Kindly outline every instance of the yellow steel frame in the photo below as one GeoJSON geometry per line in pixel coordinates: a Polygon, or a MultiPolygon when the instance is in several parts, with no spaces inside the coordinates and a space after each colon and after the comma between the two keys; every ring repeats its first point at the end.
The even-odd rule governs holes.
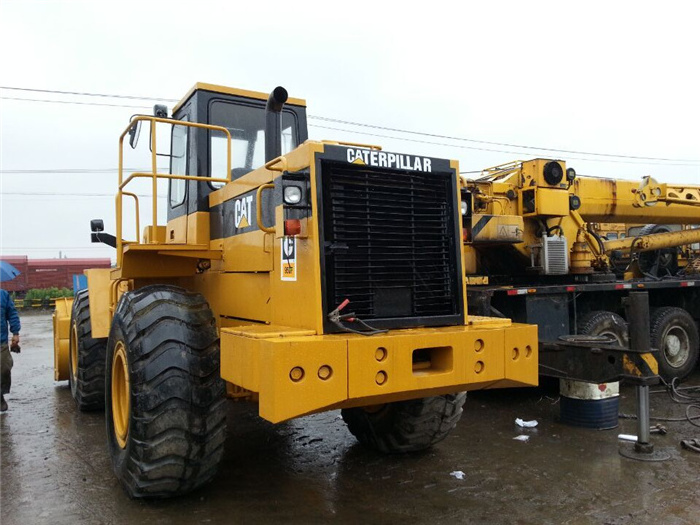
{"type": "MultiPolygon", "coordinates": [[[[191,180],[227,183],[231,181],[231,134],[227,128],[220,126],[148,116],[139,115],[132,118],[130,123],[120,136],[119,141],[118,180],[118,191],[115,198],[116,210],[116,217],[117,267],[121,266],[123,254],[123,212],[122,208],[124,195],[131,196],[136,200],[136,221],[137,227],[136,244],[140,243],[139,205],[137,196],[130,192],[123,191],[125,187],[132,181],[138,178],[147,178],[152,179],[152,224],[154,228],[158,226],[157,213],[157,183],[159,179],[191,180]],[[156,123],[162,123],[216,131],[224,133],[227,139],[227,178],[223,179],[204,176],[176,175],[157,172],[157,128],[156,123]],[[151,129],[151,172],[133,172],[125,179],[123,175],[124,157],[124,139],[131,129],[141,121],[149,122],[151,129]]],[[[150,243],[157,244],[157,239],[149,239],[150,243]]]]}
{"type": "MultiPolygon", "coordinates": [[[[592,177],[577,177],[569,188],[540,186],[541,182],[532,178],[528,184],[528,177],[532,177],[532,164],[546,159],[534,159],[530,161],[519,160],[482,170],[480,177],[473,180],[462,178],[462,185],[474,190],[475,212],[497,215],[519,214],[525,218],[542,218],[548,226],[550,220],[558,219],[557,224],[568,240],[571,250],[575,241],[580,241],[578,249],[590,253],[588,259],[596,265],[606,266],[610,250],[628,250],[643,251],[694,243],[700,237],[699,233],[677,232],[657,234],[635,239],[628,238],[605,242],[603,250],[588,229],[588,224],[598,222],[648,222],[668,224],[694,224],[700,222],[700,186],[663,184],[648,176],[643,177],[641,182],[592,177]],[[531,213],[524,213],[522,192],[528,190],[535,194],[535,210],[531,213]],[[571,195],[579,196],[581,205],[577,211],[569,210],[568,200],[571,195]],[[503,201],[505,193],[512,190],[517,193],[517,198],[503,201]],[[560,202],[556,206],[555,195],[560,202]],[[499,203],[500,210],[493,205],[499,203]]],[[[525,242],[514,246],[517,251],[527,254],[527,247],[536,230],[525,222],[525,242]]]]}
{"type": "Polygon", "coordinates": [[[259,415],[273,423],[323,410],[380,404],[430,395],[437,395],[466,390],[538,385],[537,329],[535,325],[515,324],[506,319],[483,318],[474,324],[410,330],[394,330],[370,337],[352,334],[314,335],[314,331],[276,325],[250,325],[221,329],[221,375],[224,380],[259,394],[259,415]],[[414,363],[414,352],[421,349],[430,353],[429,362],[414,363]]]}
{"type": "Polygon", "coordinates": [[[700,242],[700,229],[686,229],[686,230],[657,233],[634,237],[607,241],[603,243],[607,252],[616,250],[642,252],[692,244],[700,242]]]}
{"type": "Polygon", "coordinates": [[[644,176],[640,185],[635,194],[635,198],[636,202],[639,207],[652,206],[659,202],[689,206],[700,206],[700,186],[676,186],[665,183],[659,184],[656,180],[649,176],[644,176]]]}

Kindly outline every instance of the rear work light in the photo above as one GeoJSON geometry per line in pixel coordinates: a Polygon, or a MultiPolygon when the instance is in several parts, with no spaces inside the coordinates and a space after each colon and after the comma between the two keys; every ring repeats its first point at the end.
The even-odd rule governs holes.
{"type": "Polygon", "coordinates": [[[284,232],[285,236],[293,236],[301,234],[301,221],[298,219],[288,219],[284,221],[284,232]]]}

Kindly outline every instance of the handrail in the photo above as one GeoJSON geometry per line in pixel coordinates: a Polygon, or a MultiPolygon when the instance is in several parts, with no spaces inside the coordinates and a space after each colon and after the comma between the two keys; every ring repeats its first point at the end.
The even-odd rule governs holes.
{"type": "Polygon", "coordinates": [[[258,187],[256,194],[256,219],[257,225],[259,229],[266,233],[275,233],[276,230],[275,227],[268,227],[263,224],[262,219],[262,194],[263,190],[267,189],[271,189],[275,188],[275,184],[265,184],[258,187]]]}
{"type": "Polygon", "coordinates": [[[265,169],[272,171],[276,171],[281,172],[287,171],[288,165],[286,157],[282,156],[279,156],[269,161],[264,164],[265,169]],[[281,164],[281,166],[277,168],[277,164],[281,164]]]}
{"type": "Polygon", "coordinates": [[[345,141],[325,140],[320,141],[325,144],[334,145],[348,146],[374,150],[381,151],[383,146],[368,144],[360,143],[345,141]]]}
{"type": "MultiPolygon", "coordinates": [[[[164,179],[189,180],[216,182],[226,183],[231,181],[229,179],[217,178],[202,176],[178,175],[163,173],[156,173],[157,178],[164,179]]],[[[150,172],[133,172],[119,187],[119,189],[123,189],[128,183],[137,178],[151,178],[154,174],[150,172]]]]}
{"type": "Polygon", "coordinates": [[[129,192],[121,192],[121,195],[125,195],[133,197],[135,201],[136,223],[136,242],[140,244],[140,207],[137,195],[133,193],[129,192]]]}
{"type": "MultiPolygon", "coordinates": [[[[133,193],[123,191],[126,185],[137,178],[152,178],[152,226],[157,227],[158,223],[157,216],[157,179],[191,180],[227,183],[231,181],[231,134],[227,128],[220,126],[142,115],[137,115],[132,118],[129,124],[119,137],[118,182],[118,191],[116,197],[116,216],[117,267],[121,266],[123,242],[122,236],[123,208],[123,195],[130,195],[136,197],[133,193]],[[161,123],[217,131],[225,134],[227,141],[227,177],[223,179],[199,176],[178,175],[158,173],[157,166],[157,128],[156,123],[161,123]],[[123,172],[124,164],[124,139],[131,129],[141,121],[149,121],[151,128],[151,173],[137,172],[130,175],[124,180],[123,172]]],[[[137,200],[137,243],[140,243],[139,205],[137,200]]]]}

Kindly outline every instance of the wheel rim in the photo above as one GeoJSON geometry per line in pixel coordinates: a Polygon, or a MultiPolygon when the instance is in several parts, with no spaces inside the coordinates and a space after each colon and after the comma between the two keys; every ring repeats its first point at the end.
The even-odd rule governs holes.
{"type": "Polygon", "coordinates": [[[117,341],[112,362],[111,388],[112,417],[115,436],[119,447],[123,449],[126,445],[126,440],[129,428],[130,402],[130,392],[129,377],[125,347],[123,341],[117,341]]]}
{"type": "Polygon", "coordinates": [[[690,339],[686,331],[681,326],[673,326],[668,328],[664,334],[663,341],[663,350],[665,358],[669,365],[675,368],[681,368],[687,361],[690,354],[690,339]]]}
{"type": "Polygon", "coordinates": [[[78,364],[78,352],[77,348],[78,344],[77,326],[74,322],[73,324],[70,337],[70,359],[71,373],[73,378],[77,378],[78,364]]]}

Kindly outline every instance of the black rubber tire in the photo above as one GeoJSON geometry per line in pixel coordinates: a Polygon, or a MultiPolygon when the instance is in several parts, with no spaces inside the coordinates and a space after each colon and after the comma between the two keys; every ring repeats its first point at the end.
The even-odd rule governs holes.
{"type": "Polygon", "coordinates": [[[652,310],[650,324],[650,336],[652,348],[659,350],[658,359],[659,375],[668,382],[675,378],[682,380],[686,378],[694,371],[700,356],[700,345],[697,325],[691,315],[685,309],[674,307],[663,307],[652,310]],[[673,348],[667,345],[669,335],[676,335],[676,341],[681,343],[680,354],[673,355],[673,348]],[[684,345],[688,346],[683,350],[684,345]]]}
{"type": "Polygon", "coordinates": [[[215,475],[223,455],[226,432],[225,384],[220,375],[219,339],[213,314],[202,295],[171,286],[153,285],[124,294],[119,303],[113,319],[107,350],[106,369],[107,416],[106,420],[108,444],[115,473],[130,497],[170,497],[185,494],[210,481],[215,475]],[[124,448],[120,447],[115,434],[112,410],[112,367],[115,348],[119,342],[124,345],[130,384],[128,429],[124,448]]]}
{"type": "Polygon", "coordinates": [[[612,312],[606,311],[592,311],[583,316],[578,322],[577,333],[583,335],[590,335],[594,336],[605,335],[610,335],[615,337],[619,345],[625,347],[629,347],[629,336],[627,324],[622,317],[612,312]]]}
{"type": "MultiPolygon", "coordinates": [[[[661,277],[667,275],[675,275],[678,271],[678,248],[672,247],[653,251],[643,252],[639,253],[639,267],[644,273],[649,273],[655,277],[661,277]],[[658,263],[658,268],[654,272],[654,267],[658,263]]],[[[646,224],[640,231],[640,236],[674,231],[668,225],[656,224],[646,224]]]]}
{"type": "Polygon", "coordinates": [[[350,431],[362,445],[384,453],[403,453],[414,452],[426,449],[443,440],[456,425],[461,418],[466,397],[466,391],[461,393],[429,397],[385,404],[376,411],[361,407],[341,410],[341,414],[350,431]]]}
{"type": "Polygon", "coordinates": [[[71,336],[75,328],[77,335],[77,370],[75,375],[73,371],[73,350],[74,338],[70,336],[69,367],[69,382],[72,396],[81,411],[103,410],[105,405],[105,361],[107,338],[92,338],[88,290],[81,290],[75,295],[71,313],[71,336]]]}

